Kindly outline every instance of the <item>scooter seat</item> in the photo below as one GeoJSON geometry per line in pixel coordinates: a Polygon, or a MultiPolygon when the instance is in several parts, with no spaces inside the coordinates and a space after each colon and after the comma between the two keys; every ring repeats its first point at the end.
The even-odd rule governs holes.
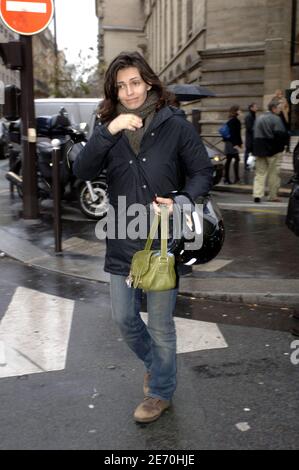
{"type": "Polygon", "coordinates": [[[49,142],[38,142],[37,145],[37,152],[41,155],[47,157],[51,159],[52,157],[53,147],[51,143],[49,142]]]}

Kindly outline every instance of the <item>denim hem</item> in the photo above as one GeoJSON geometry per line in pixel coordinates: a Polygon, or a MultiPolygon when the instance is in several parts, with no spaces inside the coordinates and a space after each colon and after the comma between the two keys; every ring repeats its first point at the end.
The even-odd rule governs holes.
{"type": "Polygon", "coordinates": [[[150,393],[147,393],[146,397],[157,398],[155,399],[170,401],[172,400],[172,395],[169,397],[163,397],[153,393],[149,392],[150,393]]]}

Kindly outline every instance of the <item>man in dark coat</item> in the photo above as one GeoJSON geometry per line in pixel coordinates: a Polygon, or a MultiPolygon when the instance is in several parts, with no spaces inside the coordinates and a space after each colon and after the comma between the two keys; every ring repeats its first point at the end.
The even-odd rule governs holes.
{"type": "Polygon", "coordinates": [[[253,152],[254,125],[256,118],[256,114],[258,110],[257,104],[253,103],[249,106],[248,110],[249,110],[245,117],[245,121],[244,119],[246,132],[245,139],[245,144],[244,165],[244,169],[245,171],[249,170],[249,165],[248,167],[247,162],[249,154],[253,152]]]}
{"type": "Polygon", "coordinates": [[[281,154],[287,142],[288,135],[284,126],[279,116],[280,110],[280,105],[278,101],[272,100],[268,107],[268,111],[257,118],[254,127],[254,140],[253,151],[256,158],[256,165],[254,182],[253,187],[253,192],[254,202],[259,203],[264,195],[266,180],[268,176],[269,194],[269,201],[275,202],[279,201],[277,195],[280,184],[280,166],[281,154]]]}
{"type": "Polygon", "coordinates": [[[239,160],[240,162],[239,152],[242,148],[241,125],[240,118],[241,114],[240,105],[233,105],[229,111],[229,120],[226,122],[229,129],[230,138],[225,139],[225,152],[226,156],[225,171],[224,184],[231,184],[230,175],[230,165],[232,160],[234,160],[234,179],[233,183],[237,183],[240,181],[239,174],[239,160]]]}

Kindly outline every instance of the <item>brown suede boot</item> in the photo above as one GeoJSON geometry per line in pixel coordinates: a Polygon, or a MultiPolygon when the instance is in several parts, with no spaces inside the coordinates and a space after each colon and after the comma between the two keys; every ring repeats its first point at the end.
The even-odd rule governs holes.
{"type": "Polygon", "coordinates": [[[143,401],[136,409],[134,413],[134,418],[136,422],[145,423],[149,423],[154,421],[158,419],[166,409],[170,407],[170,401],[166,400],[162,400],[157,398],[146,397],[143,401]]]}

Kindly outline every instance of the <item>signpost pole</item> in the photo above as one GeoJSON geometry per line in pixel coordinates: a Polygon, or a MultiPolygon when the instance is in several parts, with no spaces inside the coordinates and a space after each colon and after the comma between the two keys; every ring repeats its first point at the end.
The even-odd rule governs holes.
{"type": "Polygon", "coordinates": [[[35,0],[31,1],[23,0],[14,1],[4,0],[0,0],[0,16],[5,26],[20,35],[20,41],[22,56],[22,60],[17,60],[16,54],[17,48],[12,51],[11,42],[7,45],[0,44],[0,51],[6,60],[6,67],[21,70],[21,111],[23,159],[23,215],[24,219],[36,219],[38,215],[36,164],[36,128],[34,106],[34,94],[32,44],[32,35],[37,34],[45,29],[49,24],[52,19],[54,11],[54,5],[53,0],[35,0]]]}
{"type": "Polygon", "coordinates": [[[32,36],[21,35],[20,40],[22,45],[24,61],[24,66],[21,71],[21,118],[22,128],[21,133],[22,137],[23,159],[23,215],[24,219],[38,219],[38,213],[37,181],[36,174],[36,130],[34,104],[33,77],[32,42],[32,36]]]}

